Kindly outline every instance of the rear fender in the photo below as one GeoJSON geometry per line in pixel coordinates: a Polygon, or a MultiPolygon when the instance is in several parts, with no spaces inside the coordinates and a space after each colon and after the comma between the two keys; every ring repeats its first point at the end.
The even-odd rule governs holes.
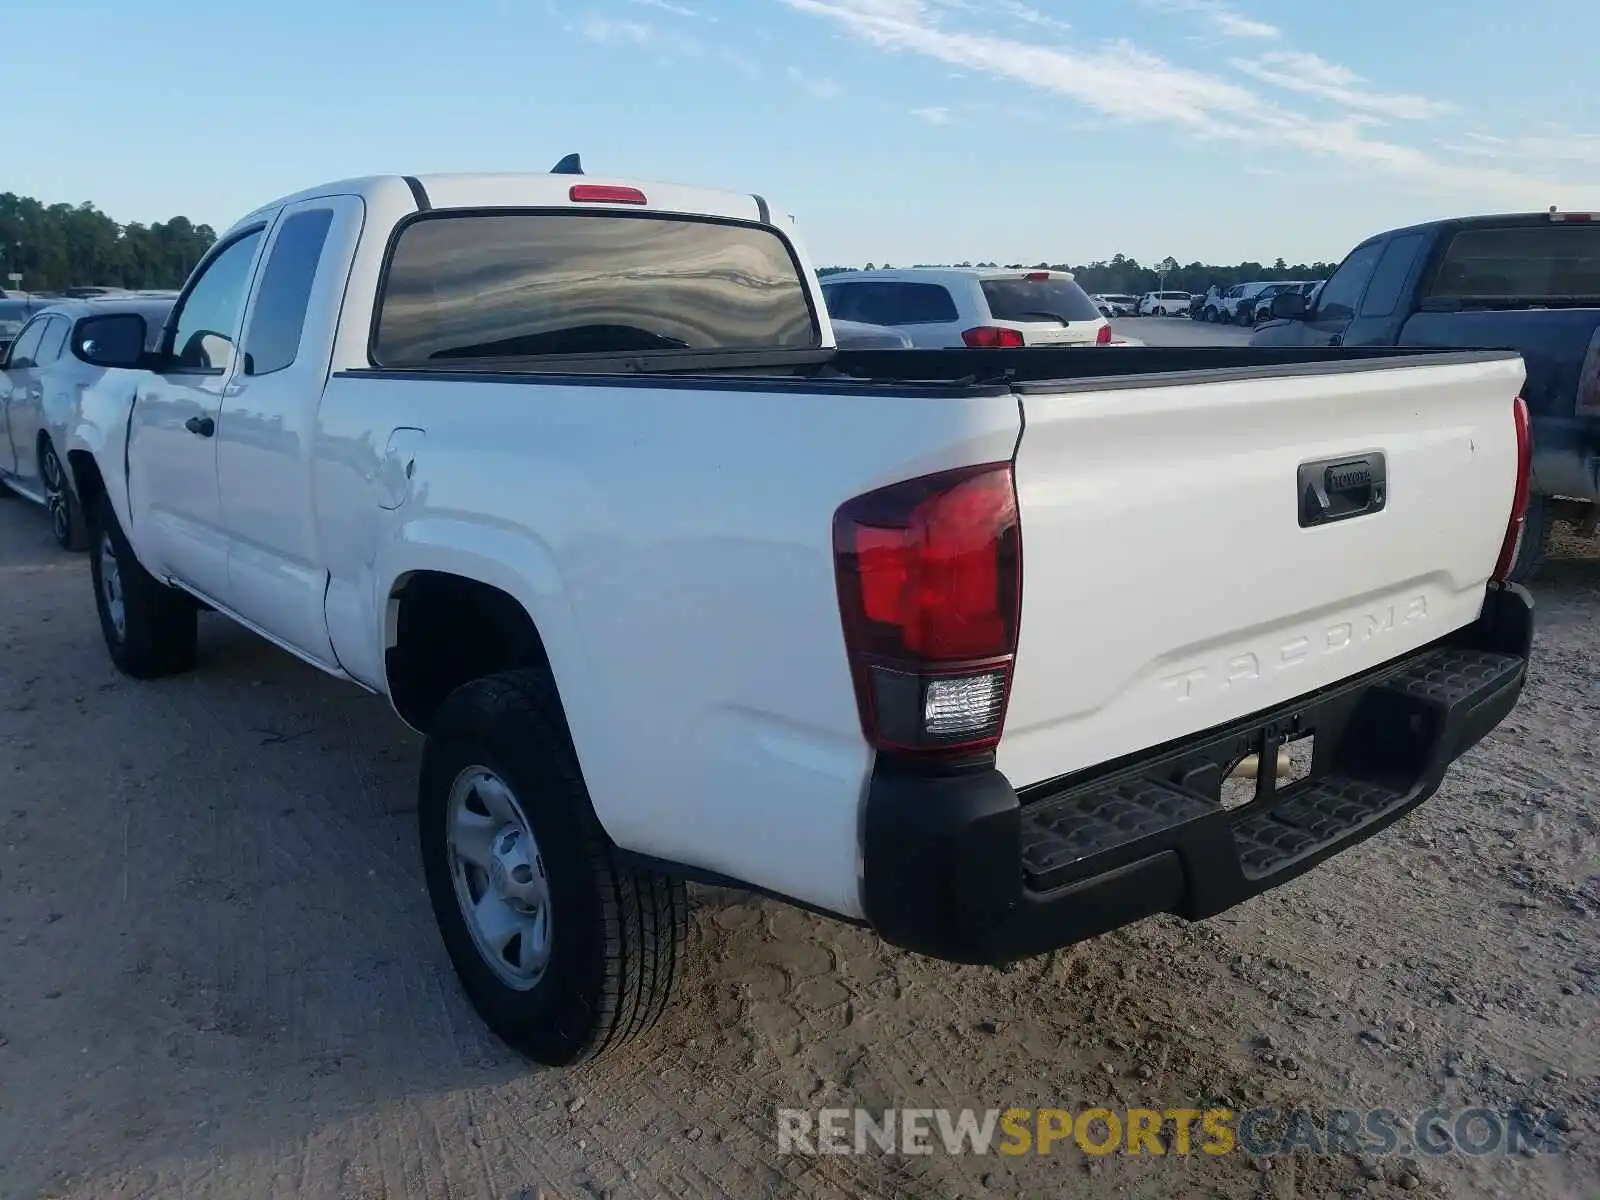
{"type": "MultiPolygon", "coordinates": [[[[541,638],[581,766],[592,760],[604,746],[604,731],[598,720],[605,708],[593,690],[589,658],[554,556],[546,545],[522,531],[434,516],[421,516],[397,525],[379,550],[374,571],[378,592],[379,654],[396,643],[397,594],[411,573],[426,571],[454,575],[494,587],[515,599],[532,620],[541,638]]],[[[606,826],[606,805],[603,793],[592,796],[598,817],[606,826]]]]}

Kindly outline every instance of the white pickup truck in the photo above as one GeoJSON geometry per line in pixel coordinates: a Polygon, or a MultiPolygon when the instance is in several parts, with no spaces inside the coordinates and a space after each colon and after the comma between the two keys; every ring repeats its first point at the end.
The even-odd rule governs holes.
{"type": "MultiPolygon", "coordinates": [[[[137,679],[179,673],[196,663],[196,611],[224,613],[318,668],[383,696],[425,740],[418,788],[421,857],[443,939],[468,995],[495,1032],[538,1062],[562,1064],[616,1045],[655,1021],[681,961],[686,879],[751,889],[873,928],[895,945],[954,961],[1003,964],[1163,912],[1201,919],[1286,880],[1378,830],[1435,792],[1449,764],[1505,716],[1521,690],[1533,623],[1527,592],[1499,581],[1519,535],[1528,456],[1516,354],[1338,349],[838,350],[794,223],[756,196],[561,174],[364,178],[315,188],[262,207],[228,231],[196,269],[120,403],[101,388],[68,447],[71,470],[96,519],[92,573],[104,637],[117,667],[137,679]],[[1223,781],[1239,762],[1313,735],[1310,775],[1283,786],[1264,769],[1248,803],[1225,802],[1223,781]]],[[[74,333],[79,357],[144,334],[134,313],[74,333]]]]}

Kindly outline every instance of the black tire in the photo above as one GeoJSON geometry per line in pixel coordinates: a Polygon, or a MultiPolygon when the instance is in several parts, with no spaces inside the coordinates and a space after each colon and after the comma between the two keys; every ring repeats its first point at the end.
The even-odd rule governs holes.
{"type": "Polygon", "coordinates": [[[109,498],[102,494],[97,501],[91,569],[99,617],[108,652],[118,670],[134,679],[154,679],[185,672],[195,664],[197,643],[197,607],[187,594],[163,584],[147,572],[139,562],[121,529],[109,498]],[[116,589],[121,601],[122,620],[119,627],[108,588],[108,561],[116,566],[116,589]]]}
{"type": "Polygon", "coordinates": [[[1523,531],[1508,576],[1511,582],[1524,583],[1536,577],[1548,558],[1555,523],[1548,498],[1537,493],[1529,496],[1523,531]]]}
{"type": "Polygon", "coordinates": [[[419,839],[427,885],[442,939],[470,1001],[494,1033],[514,1049],[542,1065],[563,1066],[604,1053],[651,1029],[665,1009],[686,937],[687,899],[683,881],[621,862],[593,811],[554,687],[544,670],[523,670],[492,676],[463,685],[448,697],[433,719],[424,750],[419,787],[419,839]],[[522,990],[504,981],[479,948],[457,896],[455,869],[447,828],[453,785],[471,768],[484,768],[509,788],[529,828],[548,888],[549,957],[538,979],[522,990]]]}
{"type": "Polygon", "coordinates": [[[40,479],[44,487],[55,540],[62,549],[74,552],[81,552],[89,548],[92,532],[66,467],[49,440],[45,440],[39,454],[40,479]]]}

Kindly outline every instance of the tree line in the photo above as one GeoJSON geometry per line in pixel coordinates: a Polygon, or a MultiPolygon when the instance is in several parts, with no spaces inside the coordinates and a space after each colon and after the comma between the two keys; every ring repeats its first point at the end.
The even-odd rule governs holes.
{"type": "MultiPolygon", "coordinates": [[[[0,192],[0,288],[42,292],[83,285],[112,285],[130,288],[177,288],[216,239],[215,230],[181,215],[152,225],[118,223],[89,203],[45,205],[36,199],[0,192]],[[19,286],[3,277],[15,272],[24,276],[19,286]]],[[[1160,289],[1201,293],[1214,284],[1224,287],[1249,281],[1326,279],[1337,263],[1288,264],[1281,256],[1270,265],[1249,261],[1229,266],[1193,262],[1181,266],[1171,259],[1149,266],[1119,253],[1109,260],[1079,265],[1043,262],[1003,264],[1005,269],[1071,271],[1086,292],[1139,294],[1160,289]]],[[[952,264],[916,264],[998,268],[995,262],[963,262],[952,264]]],[[[817,271],[823,276],[856,268],[829,265],[817,271]]]]}
{"type": "MultiPolygon", "coordinates": [[[[1172,259],[1148,266],[1120,253],[1112,258],[1083,265],[1044,262],[1030,263],[963,262],[950,264],[915,264],[919,266],[946,266],[1017,270],[1071,271],[1082,288],[1092,294],[1140,294],[1160,290],[1202,293],[1214,285],[1226,288],[1243,282],[1321,280],[1328,278],[1338,264],[1326,262],[1289,264],[1281,256],[1269,265],[1250,260],[1229,266],[1193,262],[1182,266],[1172,259]]],[[[831,266],[818,269],[819,277],[857,269],[851,267],[831,266]]],[[[892,265],[867,263],[865,269],[887,269],[892,265]]]]}
{"type": "Polygon", "coordinates": [[[73,286],[104,285],[131,288],[176,288],[216,239],[215,231],[206,224],[195,225],[188,217],[175,216],[165,222],[120,224],[88,203],[46,205],[34,198],[0,192],[0,289],[46,292],[73,286]],[[20,285],[4,278],[15,272],[23,275],[20,285]]]}

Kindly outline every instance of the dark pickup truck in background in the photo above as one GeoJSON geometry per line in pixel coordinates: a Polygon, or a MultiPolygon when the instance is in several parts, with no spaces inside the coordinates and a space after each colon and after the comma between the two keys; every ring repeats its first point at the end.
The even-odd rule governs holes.
{"type": "Polygon", "coordinates": [[[1546,554],[1553,522],[1566,519],[1592,537],[1600,514],[1600,214],[1551,212],[1442,220],[1382,233],[1361,243],[1345,259],[1308,308],[1307,297],[1291,292],[1273,297],[1273,320],[1255,329],[1252,346],[1387,346],[1517,350],[1528,371],[1524,395],[1532,417],[1533,480],[1525,531],[1511,578],[1531,577],[1546,554]]]}

